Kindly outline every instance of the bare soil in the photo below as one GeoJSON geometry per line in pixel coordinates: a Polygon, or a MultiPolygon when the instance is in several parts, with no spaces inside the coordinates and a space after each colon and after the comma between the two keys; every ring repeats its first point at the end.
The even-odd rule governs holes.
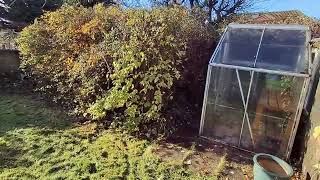
{"type": "MultiPolygon", "coordinates": [[[[226,156],[226,165],[222,173],[219,177],[219,179],[234,180],[249,180],[253,179],[253,153],[244,151],[218,142],[200,137],[193,133],[189,133],[189,136],[184,133],[182,136],[175,135],[174,137],[158,142],[159,146],[154,151],[163,161],[167,161],[169,162],[183,160],[185,157],[186,152],[192,150],[192,146],[195,146],[194,152],[183,162],[185,166],[195,172],[198,172],[204,175],[213,175],[213,173],[219,164],[220,161],[223,156],[226,156]]],[[[293,167],[295,172],[294,176],[290,179],[294,180],[298,180],[303,179],[301,175],[301,171],[298,167],[293,167]]]]}
{"type": "Polygon", "coordinates": [[[171,139],[163,142],[159,142],[159,146],[154,152],[164,161],[173,161],[182,160],[185,156],[186,152],[195,147],[195,152],[188,157],[184,163],[184,165],[193,171],[198,172],[204,175],[212,175],[215,169],[219,164],[220,161],[223,156],[226,156],[226,165],[220,177],[222,179],[236,179],[234,180],[243,179],[253,179],[253,175],[252,173],[253,167],[252,160],[253,154],[242,151],[225,145],[217,142],[212,141],[199,137],[175,137],[175,139],[171,139]]]}

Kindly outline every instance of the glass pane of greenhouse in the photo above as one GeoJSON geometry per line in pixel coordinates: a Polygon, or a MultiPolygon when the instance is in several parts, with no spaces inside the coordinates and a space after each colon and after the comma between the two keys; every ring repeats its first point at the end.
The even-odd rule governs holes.
{"type": "Polygon", "coordinates": [[[302,88],[305,78],[263,73],[255,73],[250,98],[248,102],[248,107],[247,111],[249,116],[250,124],[255,144],[253,146],[248,128],[248,126],[244,126],[244,132],[241,141],[241,147],[254,151],[261,151],[275,154],[285,154],[287,146],[295,120],[295,114],[296,114],[302,88]]]}
{"type": "Polygon", "coordinates": [[[256,67],[261,68],[265,68],[269,69],[290,71],[299,73],[301,72],[305,73],[308,67],[305,61],[308,55],[306,50],[307,46],[306,44],[307,42],[306,31],[298,30],[293,30],[287,31],[289,30],[273,29],[265,29],[261,43],[261,45],[258,56],[257,61],[256,67]]]}
{"type": "Polygon", "coordinates": [[[308,53],[309,28],[302,26],[291,26],[247,25],[229,25],[220,42],[209,64],[207,82],[200,128],[200,135],[218,140],[237,147],[251,151],[269,153],[283,157],[287,157],[291,150],[292,143],[303,106],[309,76],[308,71],[309,66],[308,53]]]}
{"type": "MultiPolygon", "coordinates": [[[[239,140],[239,136],[241,128],[242,118],[244,109],[242,101],[241,93],[239,89],[236,72],[234,70],[225,68],[213,67],[211,75],[213,81],[211,81],[208,94],[207,106],[206,115],[205,114],[206,119],[205,124],[203,127],[203,136],[213,137],[219,140],[229,143],[233,145],[237,145],[239,140]]],[[[240,74],[245,78],[250,78],[250,73],[244,71],[240,74]]]]}
{"type": "Polygon", "coordinates": [[[236,28],[230,28],[225,34],[222,42],[217,55],[214,60],[217,63],[229,64],[234,65],[245,66],[252,67],[254,64],[256,53],[258,49],[260,40],[262,35],[263,29],[258,29],[236,28]]]}

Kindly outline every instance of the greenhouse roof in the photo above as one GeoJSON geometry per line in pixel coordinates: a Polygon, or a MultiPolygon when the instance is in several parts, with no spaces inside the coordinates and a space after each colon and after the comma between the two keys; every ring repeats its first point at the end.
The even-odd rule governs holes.
{"type": "Polygon", "coordinates": [[[300,25],[265,25],[243,24],[230,24],[226,29],[214,53],[210,62],[211,65],[220,65],[233,66],[244,69],[249,68],[288,72],[289,73],[304,74],[308,74],[309,70],[309,43],[311,36],[309,27],[300,25]]]}

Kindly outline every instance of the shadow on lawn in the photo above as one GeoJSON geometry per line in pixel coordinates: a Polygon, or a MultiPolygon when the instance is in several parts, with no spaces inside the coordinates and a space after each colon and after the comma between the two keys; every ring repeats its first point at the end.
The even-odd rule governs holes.
{"type": "MultiPolygon", "coordinates": [[[[0,161],[0,169],[20,167],[28,167],[34,163],[28,159],[22,158],[26,152],[23,147],[27,145],[24,138],[37,137],[45,137],[57,131],[72,128],[73,124],[70,118],[66,114],[56,107],[53,107],[47,104],[36,95],[25,90],[17,90],[17,88],[12,88],[12,90],[5,89],[0,89],[0,161]],[[27,137],[29,132],[31,137],[27,137]]],[[[19,87],[19,89],[23,89],[23,87],[19,87]]],[[[35,147],[30,149],[37,149],[35,147]]]]}
{"type": "Polygon", "coordinates": [[[16,166],[17,156],[20,156],[20,150],[16,150],[5,146],[0,146],[0,162],[3,162],[1,163],[0,164],[0,169],[7,168],[15,167],[16,166]]]}
{"type": "Polygon", "coordinates": [[[19,161],[20,157],[25,153],[22,149],[12,148],[8,146],[1,144],[0,147],[0,169],[7,168],[13,168],[18,166],[27,167],[31,165],[33,163],[26,160],[22,161],[19,161]]]}
{"type": "Polygon", "coordinates": [[[42,100],[42,101],[34,95],[28,95],[28,93],[0,92],[0,124],[1,122],[0,131],[0,135],[7,132],[11,130],[23,128],[40,128],[38,129],[47,128],[53,130],[65,129],[72,126],[72,122],[70,118],[62,111],[55,107],[51,107],[42,100]]]}

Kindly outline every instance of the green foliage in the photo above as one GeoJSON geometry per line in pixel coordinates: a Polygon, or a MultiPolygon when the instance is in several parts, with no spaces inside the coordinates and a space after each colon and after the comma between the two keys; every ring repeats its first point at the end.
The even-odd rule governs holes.
{"type": "MultiPolygon", "coordinates": [[[[313,137],[317,140],[320,139],[320,126],[316,126],[313,133],[313,137]]],[[[313,164],[314,171],[315,169],[315,174],[312,176],[320,175],[320,161],[319,159],[319,163],[314,165],[313,164]]],[[[318,143],[317,141],[316,143],[318,143]]]]}
{"type": "Polygon", "coordinates": [[[65,6],[55,12],[48,13],[36,20],[34,24],[24,29],[18,39],[19,48],[23,57],[22,66],[25,71],[38,81],[39,89],[51,95],[55,101],[61,102],[73,109],[75,113],[93,117],[95,119],[107,119],[116,113],[124,126],[130,131],[136,131],[141,123],[147,123],[163,119],[163,112],[173,98],[173,89],[178,80],[185,76],[181,72],[186,62],[191,59],[188,50],[192,49],[194,39],[203,42],[211,36],[199,18],[195,18],[191,13],[182,7],[158,8],[150,10],[124,9],[113,7],[106,8],[100,4],[91,9],[80,7],[65,6]]]}
{"type": "MultiPolygon", "coordinates": [[[[1,94],[0,95],[0,135],[16,128],[33,127],[38,127],[54,129],[63,129],[68,127],[71,123],[67,116],[56,109],[51,108],[49,109],[45,107],[45,103],[41,102],[41,101],[34,97],[25,96],[17,94],[9,94],[1,92],[3,90],[0,90],[1,94]]],[[[0,142],[1,145],[1,139],[0,142]]]]}
{"type": "Polygon", "coordinates": [[[152,146],[146,141],[137,140],[120,133],[114,132],[104,132],[100,134],[95,138],[91,138],[91,132],[82,132],[80,128],[77,128],[64,131],[40,130],[32,128],[24,128],[26,129],[14,130],[9,132],[0,138],[0,159],[1,163],[0,174],[0,179],[15,179],[19,178],[32,179],[121,179],[125,178],[132,179],[184,179],[182,178],[191,179],[201,176],[192,173],[181,166],[173,166],[167,163],[162,162],[157,156],[152,153],[152,146]]]}

